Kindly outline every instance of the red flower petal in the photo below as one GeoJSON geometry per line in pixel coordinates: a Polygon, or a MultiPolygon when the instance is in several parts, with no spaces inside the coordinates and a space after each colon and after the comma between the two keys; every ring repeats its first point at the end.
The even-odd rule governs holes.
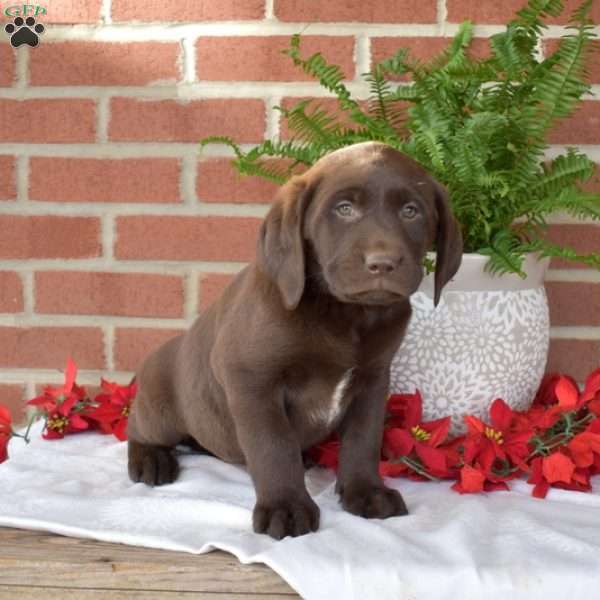
{"type": "Polygon", "coordinates": [[[9,439],[10,439],[8,435],[0,434],[0,463],[3,463],[8,458],[8,454],[7,447],[9,439]]]}
{"type": "Polygon", "coordinates": [[[43,433],[42,437],[47,440],[62,439],[64,438],[64,434],[52,429],[48,429],[43,433]]]}
{"type": "Polygon", "coordinates": [[[532,496],[542,499],[546,497],[550,487],[550,485],[547,481],[543,480],[534,486],[532,492],[532,496]]]}
{"type": "Polygon", "coordinates": [[[549,373],[544,376],[540,385],[537,393],[533,402],[533,406],[548,406],[558,402],[558,398],[556,397],[555,390],[556,385],[561,376],[556,373],[549,373]]]}
{"type": "Polygon", "coordinates": [[[569,442],[567,446],[576,466],[582,468],[586,468],[590,466],[594,463],[594,454],[600,454],[600,433],[594,433],[590,431],[586,431],[577,435],[569,442]]]}
{"type": "Polygon", "coordinates": [[[508,485],[505,481],[485,481],[484,486],[484,492],[503,491],[509,491],[510,489],[508,485]]]}
{"type": "Polygon", "coordinates": [[[389,429],[384,432],[383,445],[384,455],[389,458],[396,458],[410,454],[415,444],[415,440],[411,434],[404,429],[396,428],[389,429]]]}
{"type": "Polygon", "coordinates": [[[465,416],[464,420],[467,426],[469,434],[480,434],[484,432],[485,428],[485,424],[479,418],[472,416],[465,416]]]}
{"type": "MultiPolygon", "coordinates": [[[[482,468],[485,473],[490,473],[493,465],[498,456],[498,444],[484,437],[481,444],[481,450],[477,458],[480,463],[482,468]]],[[[504,459],[504,456],[500,457],[504,459]]]]}
{"type": "Polygon", "coordinates": [[[83,430],[88,429],[89,425],[87,421],[78,414],[72,414],[69,418],[69,432],[83,430]]]}
{"type": "Polygon", "coordinates": [[[464,465],[460,471],[460,482],[452,486],[452,488],[461,493],[477,493],[483,491],[484,486],[485,476],[481,471],[468,465],[464,465]]]}
{"type": "Polygon", "coordinates": [[[65,372],[65,382],[63,390],[67,393],[71,392],[72,388],[76,378],[77,372],[77,367],[74,361],[69,357],[67,360],[67,364],[65,372]]]}
{"type": "Polygon", "coordinates": [[[593,413],[598,417],[600,417],[600,394],[598,394],[595,398],[588,402],[587,406],[588,406],[589,410],[593,413]]]}
{"type": "Polygon", "coordinates": [[[422,420],[422,398],[418,389],[415,393],[408,401],[405,414],[405,427],[409,429],[420,424],[422,420]]]}
{"type": "Polygon", "coordinates": [[[434,447],[437,447],[444,443],[448,435],[449,429],[451,425],[451,417],[447,417],[427,422],[421,424],[421,427],[432,436],[426,441],[427,445],[434,447]]]}
{"type": "Polygon", "coordinates": [[[5,433],[9,436],[11,432],[12,420],[11,414],[8,408],[3,405],[0,405],[0,434],[5,433]]]}
{"type": "Polygon", "coordinates": [[[584,390],[582,394],[582,400],[586,402],[594,398],[600,391],[600,368],[592,372],[586,379],[584,390]]]}
{"type": "Polygon", "coordinates": [[[558,399],[560,407],[564,409],[571,409],[576,407],[579,399],[579,391],[576,385],[571,381],[565,377],[561,376],[557,384],[555,389],[558,399]]]}
{"type": "Polygon", "coordinates": [[[559,452],[555,452],[549,456],[543,458],[542,471],[544,478],[551,484],[557,482],[562,482],[569,483],[571,480],[575,469],[575,465],[570,458],[559,452]]]}
{"type": "Polygon", "coordinates": [[[59,413],[64,416],[68,416],[71,411],[75,405],[79,400],[74,394],[70,394],[57,408],[59,413]]]}
{"type": "Polygon", "coordinates": [[[509,429],[510,426],[513,419],[513,411],[500,397],[493,402],[490,408],[490,418],[492,427],[503,432],[509,429]]]}
{"type": "Polygon", "coordinates": [[[121,441],[125,441],[128,439],[127,434],[127,430],[128,418],[121,418],[115,425],[113,431],[115,437],[121,441]]]}
{"type": "Polygon", "coordinates": [[[339,440],[331,438],[312,448],[310,453],[313,459],[319,465],[330,468],[336,471],[339,463],[339,455],[341,444],[339,440]]]}
{"type": "Polygon", "coordinates": [[[379,474],[383,477],[397,477],[406,474],[407,466],[403,463],[393,463],[389,461],[380,461],[379,466],[379,474]]]}
{"type": "Polygon", "coordinates": [[[440,450],[422,443],[415,443],[415,449],[417,454],[430,473],[434,475],[446,473],[447,469],[446,455],[440,450]]]}

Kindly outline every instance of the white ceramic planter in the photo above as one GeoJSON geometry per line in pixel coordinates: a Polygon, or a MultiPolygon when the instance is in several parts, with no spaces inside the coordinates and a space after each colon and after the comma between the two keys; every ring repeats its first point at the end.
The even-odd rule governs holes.
{"type": "Polygon", "coordinates": [[[515,409],[526,409],[532,401],[545,369],[549,340],[549,317],[547,300],[543,282],[549,259],[538,261],[535,256],[527,257],[522,268],[528,277],[524,280],[515,274],[493,276],[483,270],[488,257],[477,254],[465,254],[459,271],[445,288],[437,308],[433,308],[433,274],[426,275],[418,291],[411,298],[413,313],[405,338],[392,363],[391,374],[391,393],[413,393],[417,388],[423,396],[423,419],[430,420],[449,415],[452,419],[452,434],[464,432],[463,415],[470,414],[487,419],[489,406],[495,398],[502,398],[515,409]]]}

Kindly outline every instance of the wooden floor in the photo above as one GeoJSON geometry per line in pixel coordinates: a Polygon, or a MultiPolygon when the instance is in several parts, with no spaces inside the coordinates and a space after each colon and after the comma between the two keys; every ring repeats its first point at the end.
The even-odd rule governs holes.
{"type": "Polygon", "coordinates": [[[34,599],[39,600],[147,600],[191,598],[202,600],[224,600],[228,598],[244,598],[252,600],[288,600],[299,597],[282,579],[267,567],[262,565],[241,565],[233,555],[218,551],[198,556],[185,553],[155,550],[58,536],[46,533],[0,528],[0,600],[34,599]]]}

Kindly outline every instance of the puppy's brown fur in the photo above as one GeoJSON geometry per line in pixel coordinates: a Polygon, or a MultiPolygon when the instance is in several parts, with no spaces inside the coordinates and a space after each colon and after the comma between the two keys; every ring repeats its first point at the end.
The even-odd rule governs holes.
{"type": "Polygon", "coordinates": [[[278,538],[306,533],[318,528],[319,510],[305,488],[301,452],[337,430],[342,441],[337,486],[344,509],[362,516],[383,518],[408,512],[399,493],[384,486],[377,472],[391,360],[402,339],[411,311],[408,298],[418,287],[423,275],[422,262],[426,250],[436,246],[435,301],[460,264],[462,244],[461,232],[449,208],[445,190],[415,162],[384,144],[364,143],[333,152],[282,187],[260,231],[257,260],[243,270],[185,334],[171,340],[148,357],[137,374],[139,390],[129,424],[129,472],[132,480],[158,486],[173,481],[178,474],[174,446],[189,438],[223,460],[246,464],[255,486],[257,500],[253,517],[255,530],[278,538]]]}

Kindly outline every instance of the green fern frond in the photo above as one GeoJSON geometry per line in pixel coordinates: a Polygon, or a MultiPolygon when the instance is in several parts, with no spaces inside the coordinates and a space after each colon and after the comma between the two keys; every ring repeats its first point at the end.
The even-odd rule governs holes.
{"type": "Polygon", "coordinates": [[[590,179],[595,169],[595,164],[584,154],[580,153],[571,147],[565,155],[561,155],[557,157],[548,165],[543,162],[542,167],[543,173],[538,179],[530,188],[532,195],[542,197],[558,194],[567,187],[572,186],[579,182],[584,182],[590,179]]]}
{"type": "Polygon", "coordinates": [[[464,66],[466,58],[466,50],[469,46],[473,37],[473,23],[469,21],[461,23],[457,32],[447,47],[439,54],[435,56],[426,63],[423,68],[424,72],[429,74],[435,72],[450,74],[464,66]]]}
{"type": "Polygon", "coordinates": [[[288,110],[280,106],[275,106],[275,109],[280,111],[287,122],[290,130],[294,133],[294,137],[310,143],[321,144],[327,143],[331,136],[333,136],[339,131],[340,127],[336,117],[309,100],[303,100],[298,103],[292,108],[288,110]],[[306,112],[307,107],[310,107],[310,112],[306,112]]]}
{"type": "Polygon", "coordinates": [[[521,240],[510,231],[502,230],[494,236],[489,247],[479,249],[479,253],[489,257],[489,259],[485,266],[485,270],[493,274],[500,274],[512,272],[516,273],[521,277],[525,279],[526,275],[522,269],[522,265],[524,258],[521,240]]]}
{"type": "Polygon", "coordinates": [[[560,15],[564,8],[562,0],[529,0],[526,6],[517,12],[517,18],[509,24],[522,27],[539,35],[540,31],[546,26],[541,19],[547,16],[551,16],[555,17],[560,15]]]}
{"type": "Polygon", "coordinates": [[[202,148],[207,145],[212,144],[222,144],[230,147],[235,153],[238,158],[240,158],[244,155],[239,145],[231,138],[227,136],[209,136],[204,138],[200,142],[201,149],[202,148]]]}
{"type": "Polygon", "coordinates": [[[585,0],[578,8],[574,10],[569,20],[569,23],[580,23],[588,21],[593,2],[593,0],[585,0]]]}

